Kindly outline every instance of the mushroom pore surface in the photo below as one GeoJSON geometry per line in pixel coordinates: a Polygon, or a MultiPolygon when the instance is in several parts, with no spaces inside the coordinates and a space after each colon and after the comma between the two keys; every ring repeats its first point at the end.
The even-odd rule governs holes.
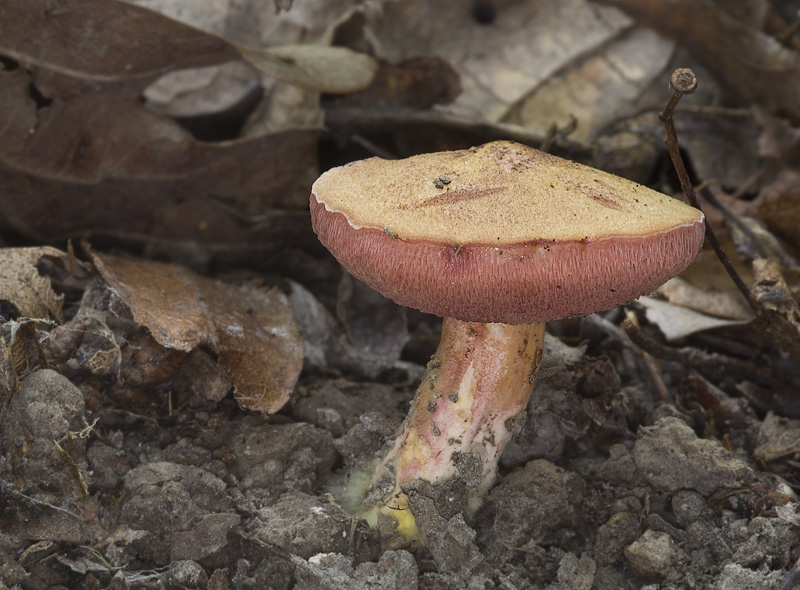
{"type": "Polygon", "coordinates": [[[703,214],[679,201],[622,178],[549,155],[513,142],[495,142],[467,150],[422,155],[393,161],[371,158],[327,171],[313,185],[311,199],[312,224],[321,241],[352,274],[397,303],[437,315],[466,321],[513,324],[543,322],[606,310],[651,291],[686,268],[700,251],[704,236],[703,214]]]}

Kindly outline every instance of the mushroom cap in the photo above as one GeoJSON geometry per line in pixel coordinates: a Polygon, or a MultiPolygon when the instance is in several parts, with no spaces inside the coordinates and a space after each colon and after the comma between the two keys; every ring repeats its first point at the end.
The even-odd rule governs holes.
{"type": "Polygon", "coordinates": [[[703,213],[679,201],[628,180],[511,142],[500,141],[465,150],[420,155],[401,160],[366,159],[328,170],[313,184],[310,202],[313,228],[322,243],[350,273],[399,304],[444,317],[476,322],[516,324],[550,321],[608,309],[650,292],[686,268],[694,260],[704,241],[703,213]]]}

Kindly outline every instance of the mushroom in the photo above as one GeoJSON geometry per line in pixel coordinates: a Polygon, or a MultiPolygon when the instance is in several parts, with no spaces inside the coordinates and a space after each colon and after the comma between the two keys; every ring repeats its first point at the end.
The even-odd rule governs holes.
{"type": "Polygon", "coordinates": [[[365,159],[326,171],[313,185],[310,204],[313,227],[323,245],[355,276],[397,303],[444,317],[441,340],[399,433],[368,477],[362,510],[373,526],[381,512],[398,520],[398,530],[411,539],[418,534],[403,485],[417,479],[448,485],[456,477],[468,488],[467,512],[474,510],[495,479],[500,454],[524,416],[542,355],[545,322],[606,310],[652,291],[693,262],[704,241],[703,213],[679,201],[628,180],[505,140],[466,150],[419,155],[401,160],[365,159]]]}

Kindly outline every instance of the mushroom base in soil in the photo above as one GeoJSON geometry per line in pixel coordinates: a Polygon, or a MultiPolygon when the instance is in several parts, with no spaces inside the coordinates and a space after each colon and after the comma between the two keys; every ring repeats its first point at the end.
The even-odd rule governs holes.
{"type": "Polygon", "coordinates": [[[443,483],[455,477],[460,479],[468,491],[467,502],[468,510],[473,510],[494,481],[499,454],[521,424],[515,419],[523,415],[530,397],[543,350],[544,323],[513,325],[497,323],[476,323],[444,318],[440,343],[414,399],[412,408],[397,438],[368,481],[380,496],[366,503],[365,515],[369,523],[376,526],[379,512],[398,520],[398,531],[409,539],[416,536],[414,520],[408,508],[408,498],[401,488],[402,483],[419,479],[434,483],[443,483]],[[388,490],[379,484],[388,481],[388,490]]]}
{"type": "Polygon", "coordinates": [[[544,322],[606,310],[653,290],[689,266],[702,246],[704,233],[703,214],[688,205],[625,179],[555,157],[513,142],[495,142],[467,150],[426,154],[392,162],[374,157],[327,171],[314,184],[310,201],[312,224],[320,240],[350,273],[399,304],[444,317],[442,339],[400,431],[365,482],[361,512],[374,524],[382,513],[396,519],[400,533],[413,540],[419,534],[403,486],[417,479],[438,485],[458,478],[469,490],[468,511],[475,508],[494,481],[498,459],[525,411],[541,357],[544,322]]]}

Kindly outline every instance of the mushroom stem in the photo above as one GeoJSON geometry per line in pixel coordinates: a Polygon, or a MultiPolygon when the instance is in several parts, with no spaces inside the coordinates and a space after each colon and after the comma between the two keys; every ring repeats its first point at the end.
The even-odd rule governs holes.
{"type": "Polygon", "coordinates": [[[445,318],[439,347],[429,363],[426,375],[418,389],[411,410],[390,450],[374,472],[371,483],[380,484],[393,474],[393,489],[366,517],[374,523],[379,513],[389,514],[399,522],[398,530],[408,538],[416,538],[417,530],[403,487],[405,483],[419,479],[438,485],[459,478],[466,488],[467,510],[475,509],[495,478],[498,459],[504,447],[517,430],[515,418],[524,415],[542,356],[544,323],[513,325],[497,323],[477,323],[445,318]]]}

